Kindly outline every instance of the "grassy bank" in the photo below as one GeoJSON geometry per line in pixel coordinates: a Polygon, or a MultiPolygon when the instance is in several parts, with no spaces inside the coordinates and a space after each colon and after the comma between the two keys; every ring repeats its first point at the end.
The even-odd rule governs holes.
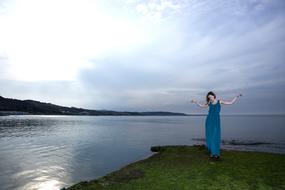
{"type": "Polygon", "coordinates": [[[87,190],[95,189],[118,190],[135,190],[139,189],[154,190],[182,190],[186,189],[197,190],[215,189],[220,190],[253,190],[257,189],[262,190],[285,190],[285,155],[269,153],[221,150],[221,159],[217,161],[209,160],[208,154],[204,146],[196,145],[194,146],[162,146],[152,147],[151,150],[158,153],[144,160],[139,161],[126,166],[103,177],[92,181],[78,183],[68,188],[70,190],[78,190],[82,189],[87,190]]]}

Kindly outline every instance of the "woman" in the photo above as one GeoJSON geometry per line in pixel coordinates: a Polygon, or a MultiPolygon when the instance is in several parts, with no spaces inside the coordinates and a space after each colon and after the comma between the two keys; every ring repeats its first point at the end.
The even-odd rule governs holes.
{"type": "Polygon", "coordinates": [[[226,101],[219,99],[218,101],[216,98],[215,92],[209,91],[206,97],[206,103],[202,105],[195,100],[192,100],[192,103],[196,103],[199,107],[205,108],[209,107],[208,115],[207,116],[205,125],[205,129],[206,143],[207,149],[210,155],[210,158],[219,159],[220,157],[220,143],[221,139],[220,118],[220,114],[221,104],[228,105],[230,105],[234,103],[242,94],[239,95],[233,98],[234,99],[230,101],[226,101]]]}

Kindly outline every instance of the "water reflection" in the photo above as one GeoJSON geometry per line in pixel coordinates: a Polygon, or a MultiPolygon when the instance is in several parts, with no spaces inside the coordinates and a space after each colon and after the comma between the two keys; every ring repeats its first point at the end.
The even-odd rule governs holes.
{"type": "Polygon", "coordinates": [[[69,164],[72,157],[71,153],[63,146],[55,147],[57,146],[29,146],[29,144],[25,144],[8,151],[4,152],[1,150],[2,153],[0,157],[1,161],[0,169],[5,172],[0,175],[2,184],[4,184],[1,189],[28,189],[26,190],[35,189],[43,189],[46,187],[50,187],[47,189],[60,189],[57,187],[62,187],[67,185],[70,180],[69,176],[73,171],[69,164]]]}
{"type": "Polygon", "coordinates": [[[31,179],[32,180],[28,182],[18,189],[31,190],[57,190],[59,189],[66,184],[60,181],[60,178],[55,178],[49,175],[52,173],[56,172],[57,171],[46,169],[39,169],[35,170],[25,171],[17,174],[18,179],[19,178],[23,177],[27,177],[31,179]],[[24,174],[26,176],[20,176],[24,174]],[[28,177],[27,175],[28,173],[28,177]]]}
{"type": "Polygon", "coordinates": [[[36,181],[34,182],[29,183],[22,188],[25,190],[58,190],[65,184],[54,179],[49,179],[49,176],[41,176],[43,177],[39,177],[33,181],[36,181]]]}

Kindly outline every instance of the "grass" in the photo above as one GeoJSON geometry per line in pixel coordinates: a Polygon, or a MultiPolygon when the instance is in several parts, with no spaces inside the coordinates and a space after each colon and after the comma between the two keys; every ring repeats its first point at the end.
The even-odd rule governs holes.
{"type": "Polygon", "coordinates": [[[151,147],[151,150],[158,153],[146,159],[135,162],[98,179],[78,183],[66,189],[69,190],[145,190],[211,190],[285,190],[285,155],[259,152],[231,151],[221,150],[221,156],[220,160],[210,160],[206,149],[204,145],[199,145],[189,146],[184,145],[180,146],[161,146],[151,147]]]}

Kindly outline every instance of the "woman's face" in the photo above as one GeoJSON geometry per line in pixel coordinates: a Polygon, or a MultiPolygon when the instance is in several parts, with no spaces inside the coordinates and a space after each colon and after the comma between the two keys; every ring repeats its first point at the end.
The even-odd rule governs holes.
{"type": "Polygon", "coordinates": [[[213,95],[208,95],[208,97],[212,103],[215,99],[215,97],[213,95]]]}

